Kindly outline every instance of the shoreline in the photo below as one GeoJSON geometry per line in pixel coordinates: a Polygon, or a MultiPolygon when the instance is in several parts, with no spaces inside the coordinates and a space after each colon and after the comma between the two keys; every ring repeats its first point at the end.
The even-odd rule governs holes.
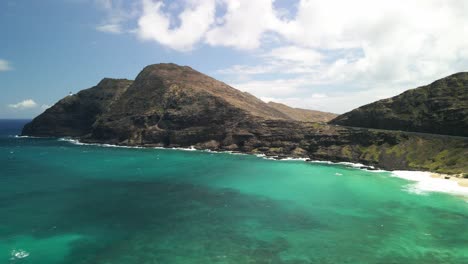
{"type": "Polygon", "coordinates": [[[456,183],[462,187],[467,187],[468,189],[468,178],[457,177],[452,175],[437,173],[430,173],[432,178],[448,180],[458,182],[456,183]]]}
{"type": "MultiPolygon", "coordinates": [[[[59,141],[64,141],[75,145],[107,147],[116,148],[145,149],[181,150],[182,151],[197,151],[213,153],[223,153],[237,155],[253,155],[260,158],[279,161],[299,161],[323,164],[330,164],[339,165],[364,170],[370,172],[388,172],[390,176],[407,180],[415,184],[411,187],[411,191],[420,194],[432,192],[446,193],[459,196],[468,197],[468,178],[457,177],[453,175],[424,171],[395,170],[391,171],[387,170],[383,170],[375,167],[358,163],[346,162],[338,162],[319,160],[312,160],[308,158],[281,157],[277,156],[271,156],[261,153],[257,154],[253,153],[245,153],[233,151],[219,151],[207,149],[198,149],[193,146],[187,148],[179,147],[167,148],[169,147],[157,147],[131,146],[95,143],[87,143],[81,142],[77,139],[69,138],[55,138],[59,141]]],[[[42,138],[40,137],[18,136],[14,136],[17,138],[42,138]]]]}
{"type": "Polygon", "coordinates": [[[431,172],[417,171],[407,171],[398,170],[394,171],[390,171],[392,176],[408,180],[414,182],[414,186],[412,186],[412,191],[420,194],[428,192],[438,192],[447,193],[464,197],[468,197],[468,179],[456,177],[452,175],[431,172]]]}

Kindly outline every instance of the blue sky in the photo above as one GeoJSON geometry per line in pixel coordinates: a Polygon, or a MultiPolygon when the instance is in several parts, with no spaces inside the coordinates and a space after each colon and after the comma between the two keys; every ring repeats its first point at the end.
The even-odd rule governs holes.
{"type": "Polygon", "coordinates": [[[444,0],[387,1],[363,0],[347,1],[329,0],[325,1],[311,0],[282,1],[262,0],[251,1],[203,0],[160,1],[156,0],[48,0],[40,1],[6,0],[0,2],[0,118],[31,118],[67,94],[95,85],[104,77],[133,79],[145,65],[162,62],[171,62],[192,67],[242,90],[247,91],[267,101],[272,100],[299,107],[342,113],[360,105],[393,95],[459,71],[466,71],[468,67],[468,5],[466,1],[444,0]]]}

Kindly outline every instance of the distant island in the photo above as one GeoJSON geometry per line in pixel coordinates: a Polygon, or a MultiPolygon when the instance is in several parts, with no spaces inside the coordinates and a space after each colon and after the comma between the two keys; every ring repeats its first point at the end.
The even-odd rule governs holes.
{"type": "Polygon", "coordinates": [[[64,98],[48,109],[23,128],[22,135],[48,137],[72,137],[88,143],[101,143],[130,146],[165,147],[192,147],[202,149],[260,154],[280,158],[290,157],[339,162],[354,162],[389,170],[422,170],[468,177],[468,73],[458,73],[437,81],[430,85],[410,90],[398,96],[364,106],[339,116],[331,113],[294,108],[274,102],[266,103],[252,95],[238,90],[188,67],[169,63],[151,65],[144,68],[134,80],[105,78],[95,86],[64,98]]]}

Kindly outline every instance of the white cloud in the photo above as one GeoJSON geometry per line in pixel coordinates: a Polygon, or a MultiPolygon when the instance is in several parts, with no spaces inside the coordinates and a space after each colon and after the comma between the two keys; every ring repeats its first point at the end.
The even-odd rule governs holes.
{"type": "Polygon", "coordinates": [[[275,71],[276,67],[275,66],[270,64],[270,65],[263,64],[263,65],[250,66],[246,65],[234,65],[228,68],[218,70],[217,72],[222,74],[243,75],[253,75],[271,73],[275,71]]]}
{"type": "Polygon", "coordinates": [[[283,94],[276,94],[269,92],[268,95],[274,95],[272,96],[263,96],[259,95],[262,100],[266,102],[271,101],[283,103],[292,106],[301,108],[317,110],[336,113],[343,113],[374,101],[390,97],[396,94],[403,92],[407,87],[394,88],[396,87],[387,88],[389,87],[374,87],[369,89],[356,91],[342,91],[338,92],[334,91],[330,91],[325,93],[311,91],[311,93],[298,96],[293,92],[301,89],[294,89],[288,89],[288,91],[283,94]]]}
{"type": "Polygon", "coordinates": [[[133,30],[127,28],[126,23],[133,19],[137,17],[139,13],[139,4],[136,2],[127,2],[123,0],[94,0],[96,4],[99,8],[105,12],[104,20],[95,28],[97,31],[114,34],[119,34],[132,32],[133,30]]]}
{"type": "Polygon", "coordinates": [[[95,29],[102,32],[104,32],[118,34],[122,33],[123,32],[122,28],[120,24],[106,24],[95,27],[97,28],[95,29]]]}
{"type": "MultiPolygon", "coordinates": [[[[287,98],[297,98],[302,102],[317,102],[306,99],[318,92],[317,87],[329,86],[330,91],[326,93],[327,107],[336,107],[336,113],[350,107],[355,103],[346,103],[346,95],[351,100],[368,103],[379,94],[395,95],[399,91],[428,83],[434,80],[468,68],[468,1],[454,0],[414,0],[410,1],[358,0],[351,1],[333,0],[296,0],[288,10],[277,8],[274,0],[237,1],[233,0],[181,0],[176,2],[165,0],[142,0],[140,11],[133,14],[138,19],[137,34],[141,39],[153,41],[175,50],[182,51],[192,50],[198,45],[229,47],[239,50],[248,50],[255,63],[233,65],[217,71],[227,78],[235,81],[233,85],[260,97],[287,98]],[[258,75],[270,75],[260,80],[258,75]],[[372,95],[361,91],[372,91],[372,95]]],[[[122,31],[122,12],[118,13],[101,25],[103,31],[115,33],[122,31]]],[[[115,0],[100,0],[102,7],[116,10],[115,0]]]]}
{"type": "Polygon", "coordinates": [[[277,12],[273,7],[273,0],[240,1],[224,0],[220,2],[227,6],[227,12],[222,18],[218,19],[219,23],[207,33],[206,38],[207,43],[214,46],[228,46],[240,49],[254,49],[260,47],[263,34],[267,31],[274,31],[284,27],[283,23],[278,17],[277,12]]]}
{"type": "Polygon", "coordinates": [[[8,106],[9,108],[21,110],[28,109],[36,108],[38,105],[34,100],[30,99],[25,99],[27,100],[24,100],[15,104],[9,104],[8,106]]]}
{"type": "Polygon", "coordinates": [[[0,71],[7,71],[12,69],[12,68],[9,62],[5,60],[1,59],[0,60],[0,71]]]}
{"type": "Polygon", "coordinates": [[[291,74],[306,73],[312,73],[317,72],[318,67],[321,63],[323,55],[312,49],[293,46],[284,46],[282,47],[274,48],[267,52],[259,53],[258,57],[262,60],[262,64],[253,66],[243,65],[234,65],[225,69],[218,70],[218,73],[224,74],[247,75],[269,74],[276,73],[287,73],[291,74]]]}
{"type": "Polygon", "coordinates": [[[233,86],[239,89],[253,94],[260,97],[269,97],[273,98],[284,97],[290,97],[299,91],[302,86],[308,83],[308,80],[304,78],[296,78],[294,79],[286,79],[262,80],[251,80],[243,82],[235,83],[234,82],[233,86]]]}
{"type": "Polygon", "coordinates": [[[325,1],[311,0],[301,0],[298,6],[297,13],[292,20],[283,23],[275,32],[283,38],[282,44],[291,50],[299,48],[305,50],[320,51],[319,60],[299,61],[306,56],[298,50],[291,52],[278,52],[273,49],[269,52],[285,57],[289,54],[296,55],[297,60],[284,60],[280,58],[264,57],[258,64],[238,65],[220,71],[233,77],[240,76],[245,80],[234,84],[260,97],[273,97],[280,101],[298,104],[304,107],[322,104],[325,109],[341,112],[378,99],[395,95],[404,90],[426,84],[455,72],[466,70],[468,66],[468,30],[468,1],[417,0],[408,2],[364,0],[349,1],[329,0],[325,1]],[[322,87],[328,85],[327,99],[313,100],[303,94],[313,94],[317,86],[322,87]],[[254,80],[258,74],[279,75],[274,81],[258,81],[254,80]],[[300,75],[285,79],[280,73],[297,73],[300,75]]]}
{"type": "MultiPolygon", "coordinates": [[[[273,29],[266,29],[257,35],[264,34],[266,30],[274,31],[286,39],[284,42],[303,47],[309,47],[327,52],[330,62],[328,67],[322,67],[322,72],[334,80],[334,73],[341,75],[345,72],[349,80],[364,78],[382,81],[400,81],[425,80],[456,71],[468,66],[467,60],[468,40],[465,36],[468,32],[468,16],[468,5],[466,1],[418,0],[410,1],[386,1],[364,0],[347,1],[333,0],[322,1],[316,0],[303,0],[299,2],[297,15],[290,21],[281,23],[280,27],[273,29]],[[341,57],[334,58],[336,51],[341,52],[341,57]],[[360,55],[356,57],[356,50],[360,51],[360,55]],[[349,60],[349,56],[355,56],[354,60],[349,60]]],[[[231,36],[236,36],[236,32],[231,32],[231,36]]],[[[255,19],[261,20],[263,15],[255,19]]]]}
{"type": "Polygon", "coordinates": [[[195,44],[201,40],[211,25],[214,21],[215,7],[215,0],[201,0],[197,1],[193,0],[187,1],[185,8],[179,15],[180,25],[176,27],[171,26],[171,14],[163,12],[164,1],[143,0],[143,13],[138,22],[138,35],[145,40],[152,40],[173,49],[183,51],[191,50],[195,44]]]}
{"type": "Polygon", "coordinates": [[[265,56],[267,58],[271,58],[283,61],[288,61],[295,62],[307,65],[315,65],[319,64],[324,55],[312,49],[302,48],[295,46],[285,46],[283,47],[275,48],[268,52],[265,56]]]}

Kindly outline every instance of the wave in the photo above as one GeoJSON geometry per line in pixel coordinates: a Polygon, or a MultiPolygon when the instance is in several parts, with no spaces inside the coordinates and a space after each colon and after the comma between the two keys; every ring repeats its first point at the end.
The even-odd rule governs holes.
{"type": "Polygon", "coordinates": [[[15,138],[27,138],[40,139],[45,137],[28,136],[18,135],[17,135],[12,136],[15,138]]]}
{"type": "Polygon", "coordinates": [[[71,143],[76,145],[87,146],[97,146],[101,147],[120,148],[141,149],[143,149],[146,147],[136,146],[125,146],[109,144],[93,143],[84,143],[79,141],[79,140],[71,138],[59,138],[58,141],[63,141],[71,143]]]}
{"type": "Polygon", "coordinates": [[[11,260],[20,259],[22,259],[27,257],[31,254],[30,253],[24,250],[20,249],[16,250],[12,250],[11,253],[11,260]]]}
{"type": "Polygon", "coordinates": [[[429,192],[438,192],[447,193],[464,196],[468,196],[468,188],[460,185],[456,180],[452,180],[441,178],[436,178],[432,177],[433,174],[429,172],[417,171],[392,171],[390,176],[401,178],[415,183],[406,186],[406,190],[410,192],[423,195],[429,192]]]}

